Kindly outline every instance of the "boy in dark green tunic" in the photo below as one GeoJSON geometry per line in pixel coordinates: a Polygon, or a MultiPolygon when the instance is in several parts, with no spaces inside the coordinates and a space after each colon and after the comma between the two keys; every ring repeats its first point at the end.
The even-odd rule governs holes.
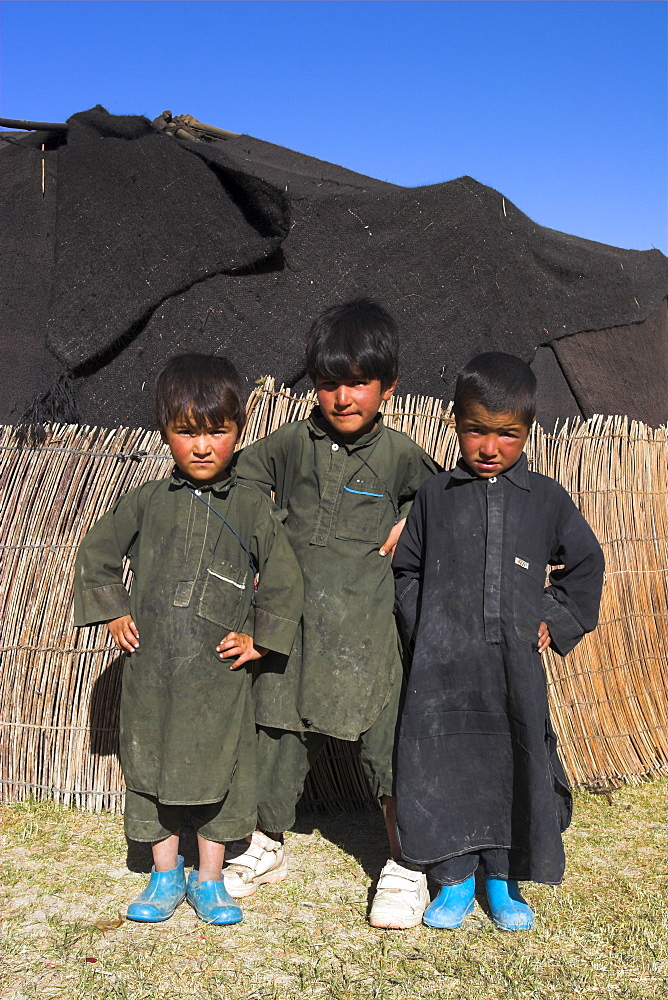
{"type": "Polygon", "coordinates": [[[126,652],[121,701],[120,753],[126,784],[125,829],[129,838],[152,843],[154,866],[148,888],[128,907],[128,918],[149,923],[167,919],[185,896],[201,918],[213,924],[237,923],[243,915],[225,890],[221,872],[226,841],[248,838],[256,826],[255,732],[249,665],[268,651],[289,654],[301,612],[303,587],[298,565],[272,502],[228,471],[238,436],[245,422],[243,387],[235,368],[223,358],[190,354],[171,359],[159,377],[156,396],[158,425],[176,463],[171,478],[149,482],[127,494],[89,531],[78,552],[75,586],[75,622],[81,626],[105,621],[117,645],[126,652]],[[179,847],[179,831],[186,805],[197,831],[200,864],[186,882],[179,847]],[[123,560],[127,557],[134,576],[131,595],[123,585],[123,560]]]}
{"type": "MultiPolygon", "coordinates": [[[[395,834],[392,761],[402,671],[393,616],[392,550],[418,486],[438,470],[433,460],[406,435],[386,428],[378,411],[381,401],[391,398],[398,377],[398,340],[396,326],[385,310],[368,299],[330,308],[313,323],[307,343],[307,369],[314,382],[319,402],[307,420],[289,423],[240,452],[236,466],[238,475],[274,492],[277,505],[287,511],[286,528],[305,580],[304,614],[286,666],[264,661],[254,683],[256,718],[259,728],[259,830],[247,852],[225,869],[225,883],[232,896],[251,895],[261,883],[279,881],[287,872],[281,834],[293,825],[306,774],[330,736],[360,743],[360,759],[371,787],[384,809],[392,854],[399,857],[395,834]]],[[[399,886],[395,860],[389,861],[382,874],[371,922],[398,919],[403,927],[420,921],[427,887],[425,877],[406,870],[399,886]],[[378,911],[384,894],[400,912],[390,918],[378,911]]]]}
{"type": "Polygon", "coordinates": [[[394,556],[398,618],[414,648],[398,744],[397,783],[397,820],[404,863],[426,871],[442,888],[422,918],[430,927],[457,928],[474,907],[475,869],[482,865],[492,918],[498,928],[509,931],[531,928],[534,914],[518,892],[518,879],[558,885],[565,869],[561,835],[571,819],[571,797],[549,716],[546,683],[540,655],[549,645],[564,656],[597,624],[604,565],[600,544],[566,491],[555,480],[529,471],[523,450],[534,415],[536,382],[529,365],[514,356],[492,352],[472,359],[458,376],[453,407],[462,458],[454,469],[432,478],[419,491],[394,556]],[[554,567],[545,587],[546,566],[554,567]]]}

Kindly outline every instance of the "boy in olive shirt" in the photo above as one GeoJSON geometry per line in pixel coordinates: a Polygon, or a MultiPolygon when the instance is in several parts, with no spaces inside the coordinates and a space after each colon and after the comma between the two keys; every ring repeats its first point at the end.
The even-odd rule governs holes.
{"type": "Polygon", "coordinates": [[[130,655],[124,665],[120,720],[120,754],[126,786],[125,827],[128,838],[151,843],[154,863],[148,888],[128,906],[127,917],[144,923],[167,920],[185,897],[201,919],[218,925],[240,922],[243,913],[225,891],[221,872],[226,842],[249,837],[256,825],[255,733],[249,665],[270,650],[289,653],[302,609],[302,575],[271,501],[239,480],[228,469],[245,417],[243,385],[234,367],[223,358],[189,354],[171,359],[158,378],[156,396],[158,425],[176,463],[171,477],[146,483],[121,498],[89,531],[78,552],[75,587],[75,621],[78,626],[106,622],[116,644],[130,655]],[[186,806],[197,832],[200,868],[185,878],[183,858],[178,854],[179,833],[186,806]],[[128,557],[134,578],[131,595],[123,584],[123,558],[128,557]]]}
{"type": "MultiPolygon", "coordinates": [[[[439,468],[408,436],[385,427],[378,407],[394,393],[398,368],[398,338],[394,320],[374,301],[362,299],[328,309],[314,323],[307,338],[307,368],[319,400],[308,419],[287,424],[245,449],[237,458],[237,475],[275,493],[276,503],[287,511],[285,526],[304,576],[305,596],[303,617],[287,663],[264,662],[254,684],[259,760],[258,830],[248,850],[225,868],[225,884],[236,898],[252,894],[261,883],[279,882],[287,873],[282,834],[291,827],[308,770],[330,737],[359,742],[360,759],[370,786],[383,807],[393,858],[400,857],[395,831],[392,763],[402,672],[393,613],[393,580],[390,556],[418,486],[439,468]]],[[[376,926],[410,926],[420,921],[427,897],[425,877],[389,861],[382,872],[370,920],[376,926]]]]}

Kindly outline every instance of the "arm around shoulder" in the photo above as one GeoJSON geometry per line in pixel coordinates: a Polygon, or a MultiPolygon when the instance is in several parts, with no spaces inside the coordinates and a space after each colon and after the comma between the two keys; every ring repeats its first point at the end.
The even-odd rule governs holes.
{"type": "Polygon", "coordinates": [[[406,521],[405,526],[395,550],[393,565],[395,580],[395,615],[405,646],[412,638],[417,622],[419,610],[420,583],[424,558],[423,553],[423,542],[424,490],[419,490],[406,521]]]}
{"type": "Polygon", "coordinates": [[[409,470],[399,496],[399,519],[407,517],[418,489],[422,484],[433,476],[443,471],[441,467],[420,447],[411,440],[412,450],[410,457],[409,470]]]}
{"type": "Polygon", "coordinates": [[[233,464],[239,479],[253,483],[268,495],[278,487],[285,466],[288,445],[296,424],[285,424],[277,430],[247,446],[235,454],[233,464]]]}

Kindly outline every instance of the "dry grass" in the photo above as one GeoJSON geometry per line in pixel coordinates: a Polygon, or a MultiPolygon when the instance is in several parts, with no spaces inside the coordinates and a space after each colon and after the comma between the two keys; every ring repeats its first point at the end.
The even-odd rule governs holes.
{"type": "MultiPolygon", "coordinates": [[[[566,836],[569,863],[566,882],[560,889],[528,885],[524,892],[537,911],[535,931],[514,935],[496,931],[479,904],[459,932],[441,932],[421,927],[401,932],[374,931],[365,921],[369,887],[384,861],[384,833],[375,811],[332,817],[302,817],[288,840],[292,869],[289,880],[246,901],[244,923],[234,928],[205,927],[185,904],[163,925],[139,925],[126,922],[104,929],[144,885],[146,875],[126,868],[126,845],[119,816],[81,812],[47,803],[17,803],[3,807],[2,900],[0,995],[4,1000],[47,998],[121,1000],[290,1000],[306,993],[323,1000],[453,998],[464,1000],[511,998],[644,1000],[662,995],[661,976],[666,950],[664,911],[664,781],[617,790],[611,797],[576,794],[576,822],[566,836]]],[[[146,858],[133,851],[128,863],[139,870],[146,858]]]]}

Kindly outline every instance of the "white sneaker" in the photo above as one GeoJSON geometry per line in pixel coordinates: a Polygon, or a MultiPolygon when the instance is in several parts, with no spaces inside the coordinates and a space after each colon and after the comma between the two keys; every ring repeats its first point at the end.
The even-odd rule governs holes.
{"type": "Polygon", "coordinates": [[[286,878],[288,867],[283,845],[256,830],[252,835],[251,842],[245,852],[233,860],[223,871],[224,883],[228,893],[235,898],[242,898],[254,894],[261,883],[275,884],[286,878]]]}
{"type": "Polygon", "coordinates": [[[404,929],[421,923],[423,914],[430,900],[425,874],[405,868],[391,859],[385,864],[380,876],[369,916],[369,922],[373,927],[393,929],[404,929]]]}

